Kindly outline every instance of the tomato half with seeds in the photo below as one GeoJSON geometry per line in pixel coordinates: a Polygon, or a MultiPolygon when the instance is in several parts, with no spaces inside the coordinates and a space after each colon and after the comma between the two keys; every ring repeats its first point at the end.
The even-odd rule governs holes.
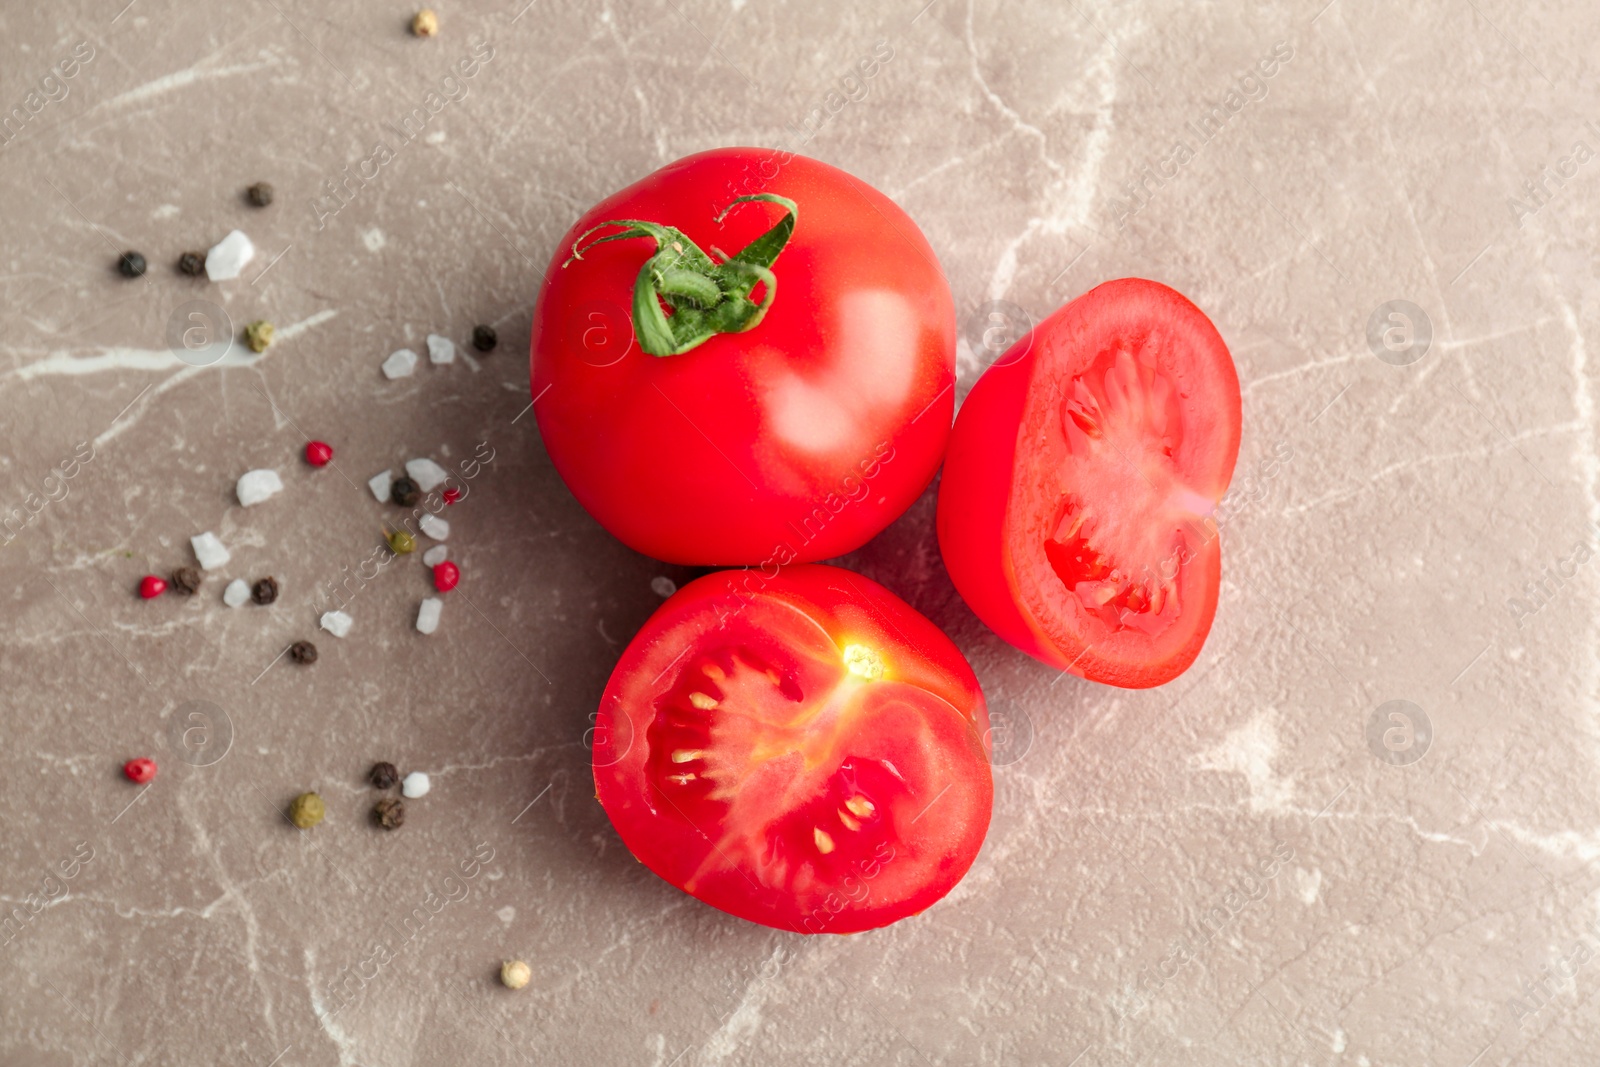
{"type": "Polygon", "coordinates": [[[1240,394],[1236,371],[1224,340],[1206,316],[1181,294],[1152,280],[1124,279],[1103,284],[1056,311],[992,365],[973,387],[959,411],[944,469],[937,510],[937,530],[943,557],[955,585],[975,613],[1001,637],[1044,662],[1092,680],[1135,689],[1164,684],[1196,659],[1214,618],[1220,579],[1220,543],[1212,514],[1231,481],[1240,439],[1240,394]]]}
{"type": "Polygon", "coordinates": [[[613,535],[646,556],[692,565],[783,565],[831,558],[856,549],[902,514],[929,484],[942,458],[954,410],[955,320],[951,293],[932,249],[913,221],[890,198],[842,170],[786,152],[728,147],[678,160],[605,199],[583,215],[556,247],[533,317],[531,357],[533,408],[550,461],[582,506],[613,535]]]}
{"type": "Polygon", "coordinates": [[[708,904],[753,922],[803,933],[847,933],[878,927],[921,911],[945,895],[973,864],[989,824],[994,793],[988,756],[988,713],[976,677],[956,647],[937,627],[883,587],[855,573],[825,565],[799,565],[768,575],[754,570],[715,572],[685,586],[649,619],[615,666],[597,716],[593,754],[597,795],[627,847],[656,874],[708,904]]]}

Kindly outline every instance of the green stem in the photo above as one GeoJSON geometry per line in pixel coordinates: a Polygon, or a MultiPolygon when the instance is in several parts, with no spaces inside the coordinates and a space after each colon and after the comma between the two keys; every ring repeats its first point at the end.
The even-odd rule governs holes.
{"type": "Polygon", "coordinates": [[[604,242],[644,237],[655,241],[657,251],[642,265],[634,286],[633,311],[635,332],[642,349],[653,356],[682,355],[717,334],[748,331],[760,323],[776,296],[777,280],[771,268],[793,233],[798,209],[794,201],[775,194],[755,194],[737,198],[714,220],[719,223],[739,204],[761,201],[783,206],[786,214],[770,229],[733,256],[718,264],[678,229],[643,220],[609,220],[585,232],[574,243],[572,255],[563,267],[583,258],[583,253],[604,242]],[[611,226],[621,230],[584,242],[595,233],[611,226]],[[765,289],[760,303],[749,296],[758,284],[765,289]]]}

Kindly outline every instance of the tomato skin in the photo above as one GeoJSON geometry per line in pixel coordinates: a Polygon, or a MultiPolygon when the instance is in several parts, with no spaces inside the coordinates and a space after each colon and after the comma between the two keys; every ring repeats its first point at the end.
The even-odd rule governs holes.
{"type": "Polygon", "coordinates": [[[1190,372],[1210,378],[1212,409],[1193,414],[1205,453],[1195,489],[1214,504],[1227,489],[1239,447],[1240,397],[1236,373],[1221,337],[1199,309],[1169,287],[1142,279],[1123,279],[1101,285],[1057,310],[990,367],[969,392],[958,414],[942,476],[936,522],[942,557],[954,584],[973,611],[1001,638],[1045,663],[1095,681],[1133,689],[1161,685],[1182,673],[1197,657],[1213,621],[1220,582],[1220,546],[1215,524],[1203,519],[1194,525],[1201,531],[1183,565],[1187,572],[1185,620],[1164,642],[1122,641],[1125,647],[1110,655],[1085,636],[1064,643],[1029,606],[1022,569],[1015,557],[1018,472],[1027,466],[1024,415],[1032,390],[1051,388],[1049,361],[1065,359],[1058,354],[1098,340],[1096,321],[1139,313],[1177,324],[1196,339],[1206,358],[1190,372]]]}
{"type": "Polygon", "coordinates": [[[906,510],[930,481],[942,457],[954,409],[955,310],[947,283],[928,242],[908,216],[888,198],[845,172],[795,155],[769,180],[759,178],[775,166],[771,150],[728,148],[685,157],[605,199],[579,219],[556,247],[534,316],[530,358],[534,409],[551,462],[581,505],[609,531],[638,552],[672,562],[697,565],[782,564],[830,558],[858,548],[906,510]],[[738,196],[759,191],[788,196],[799,205],[793,236],[772,268],[779,286],[764,320],[749,331],[716,335],[689,352],[661,358],[644,353],[633,336],[631,306],[635,277],[655,246],[643,237],[598,245],[568,264],[577,238],[610,219],[637,218],[677,227],[703,249],[735,253],[778,221],[782,211],[770,204],[740,204],[719,226],[713,219],[738,196]]]}
{"type": "MultiPolygon", "coordinates": [[[[840,568],[799,564],[769,577],[749,570],[716,572],[687,585],[658,609],[625,651],[608,682],[596,720],[594,751],[596,794],[628,849],[659,876],[713,906],[753,922],[803,933],[846,933],[879,927],[923,910],[944,896],[970,868],[987,831],[994,796],[988,754],[989,717],[976,677],[956,647],[937,627],[879,584],[840,568]],[[777,708],[829,706],[844,693],[841,716],[811,721],[797,744],[809,754],[796,764],[782,750],[746,764],[753,772],[730,805],[707,803],[662,781],[663,753],[662,737],[674,729],[668,704],[695,662],[736,645],[762,641],[797,649],[802,667],[783,678],[807,688],[805,699],[777,708]],[[773,861],[772,852],[793,846],[797,819],[803,840],[844,794],[830,797],[826,790],[855,766],[868,781],[876,763],[888,767],[907,784],[904,789],[878,774],[877,826],[840,828],[830,822],[829,853],[773,861]],[[863,683],[841,665],[841,651],[863,645],[882,655],[883,675],[863,683]],[[786,782],[803,778],[819,785],[778,801],[786,782]],[[860,829],[860,845],[845,838],[860,829]]],[[[707,721],[750,718],[751,704],[738,704],[727,680],[707,721]]]]}

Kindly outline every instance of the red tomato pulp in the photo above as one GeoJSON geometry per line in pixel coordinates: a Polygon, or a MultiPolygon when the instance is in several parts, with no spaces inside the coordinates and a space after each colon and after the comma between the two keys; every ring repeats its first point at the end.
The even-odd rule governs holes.
{"type": "Polygon", "coordinates": [[[1125,278],[1102,285],[1059,309],[985,372],[963,403],[953,432],[939,495],[937,523],[942,556],[957,588],[976,614],[1001,637],[1047,663],[1099,682],[1134,688],[1163,684],[1184,671],[1197,656],[1215,615],[1221,551],[1211,514],[1231,479],[1240,440],[1240,395],[1236,372],[1224,341],[1203,313],[1177,292],[1156,282],[1125,278]]]}
{"type": "Polygon", "coordinates": [[[749,570],[710,574],[684,587],[651,617],[620,658],[605,691],[595,724],[594,765],[597,795],[627,847],[656,874],[707,903],[753,922],[806,933],[845,933],[878,927],[923,910],[946,894],[970,867],[986,835],[994,791],[986,749],[988,714],[976,677],[956,647],[934,625],[886,589],[854,573],[824,565],[797,565],[769,579],[749,570]]]}
{"type": "MultiPolygon", "coordinates": [[[[600,202],[559,243],[534,315],[531,351],[533,406],[550,460],[580,503],[608,530],[635,550],[674,563],[717,565],[803,562],[827,558],[856,549],[901,514],[927,486],[943,455],[953,409],[955,327],[952,298],[932,250],[915,224],[887,197],[840,170],[796,155],[780,166],[770,150],[720,149],[679,160],[600,202]],[[753,193],[777,194],[797,205],[793,233],[769,271],[775,291],[763,280],[750,291],[751,302],[773,297],[766,313],[741,332],[720,332],[680,355],[649,355],[635,327],[635,283],[659,246],[644,235],[592,245],[570,260],[579,238],[613,220],[643,220],[676,229],[707,254],[735,256],[784,218],[780,203],[744,202],[716,221],[737,197],[753,193]]],[[[705,279],[663,269],[678,302],[666,325],[681,324],[684,310],[703,315],[705,279]]]]}

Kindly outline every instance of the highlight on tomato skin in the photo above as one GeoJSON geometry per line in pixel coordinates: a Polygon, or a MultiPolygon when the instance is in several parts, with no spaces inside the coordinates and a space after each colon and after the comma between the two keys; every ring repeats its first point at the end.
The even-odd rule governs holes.
{"type": "Polygon", "coordinates": [[[721,148],[677,160],[602,200],[579,218],[555,248],[533,315],[530,350],[532,406],[550,462],[583,508],[621,542],[656,559],[693,566],[780,565],[832,558],[856,549],[904,513],[930,483],[942,458],[954,411],[955,322],[953,296],[933,250],[913,220],[887,196],[842,170],[805,157],[753,148],[721,148]]]}
{"type": "Polygon", "coordinates": [[[1199,654],[1214,617],[1220,583],[1220,537],[1213,514],[1231,480],[1240,440],[1240,395],[1236,370],[1221,334],[1198,307],[1165,285],[1140,278],[1105,282],[1054,312],[981,376],[958,411],[939,491],[937,529],[943,560],[959,592],[980,618],[1004,639],[1043,662],[1091,680],[1135,689],[1163,684],[1181,674],[1199,654]]]}
{"type": "Polygon", "coordinates": [[[841,568],[812,564],[766,572],[742,569],[709,574],[682,588],[649,619],[622,655],[607,686],[596,719],[593,760],[597,796],[629,851],[659,876],[710,905],[749,921],[801,933],[848,933],[879,927],[924,910],[948,893],[972,865],[987,831],[993,802],[988,713],[977,679],[957,648],[935,625],[879,584],[841,568]]]}

